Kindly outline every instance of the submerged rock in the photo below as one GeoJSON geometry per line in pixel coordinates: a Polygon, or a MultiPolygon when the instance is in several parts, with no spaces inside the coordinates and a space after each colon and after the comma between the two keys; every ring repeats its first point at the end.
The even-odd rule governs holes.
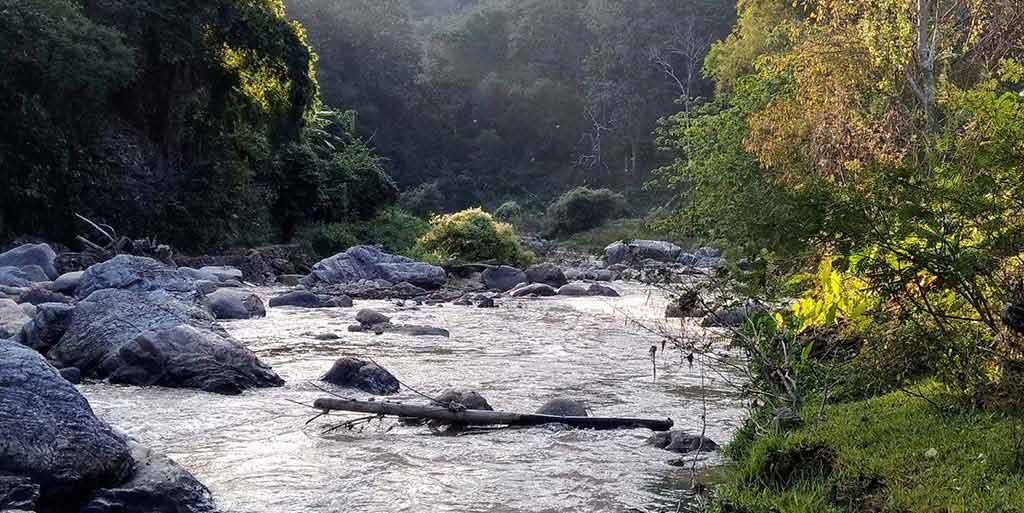
{"type": "Polygon", "coordinates": [[[684,454],[697,451],[702,452],[712,452],[718,449],[718,444],[708,438],[678,430],[674,430],[666,432],[658,433],[654,435],[647,440],[647,444],[669,451],[684,454]]]}
{"type": "Polygon", "coordinates": [[[204,297],[203,301],[217,319],[224,319],[235,320],[266,316],[266,311],[262,299],[254,293],[240,290],[220,289],[204,297]]]}
{"type": "Polygon", "coordinates": [[[55,280],[59,275],[55,266],[56,254],[49,245],[43,243],[41,244],[25,244],[14,248],[6,252],[0,254],[0,267],[15,267],[36,266],[43,271],[44,275],[43,279],[38,281],[55,280]]]}
{"type": "Polygon", "coordinates": [[[561,296],[579,297],[590,295],[588,289],[581,284],[571,283],[561,287],[557,290],[557,294],[561,296]]]}
{"type": "Polygon", "coordinates": [[[329,297],[316,294],[307,290],[296,290],[274,297],[269,300],[269,306],[273,308],[278,307],[291,306],[305,308],[345,308],[353,306],[354,303],[350,297],[346,296],[329,297]]]}
{"type": "Polygon", "coordinates": [[[127,255],[119,255],[112,259],[92,266],[86,270],[76,291],[76,298],[84,299],[94,292],[105,289],[124,289],[141,292],[159,290],[180,293],[190,293],[196,290],[195,281],[185,273],[150,258],[127,255]]]}
{"type": "Polygon", "coordinates": [[[581,402],[576,400],[565,398],[556,398],[548,401],[538,409],[536,413],[545,415],[566,416],[588,416],[585,405],[581,402]]]}
{"type": "Polygon", "coordinates": [[[329,371],[321,377],[321,380],[338,386],[355,388],[374,395],[389,395],[397,393],[400,388],[399,382],[390,372],[375,364],[356,358],[346,357],[337,360],[329,371]]]}
{"type": "Polygon", "coordinates": [[[542,263],[530,267],[526,270],[527,280],[532,283],[542,283],[557,289],[569,283],[562,270],[556,265],[549,263],[542,263]]]}
{"type": "Polygon", "coordinates": [[[284,383],[271,369],[259,361],[254,354],[229,335],[201,305],[180,300],[162,290],[145,292],[117,289],[106,289],[95,292],[76,306],[66,333],[47,355],[63,367],[72,366],[80,368],[85,376],[133,385],[193,388],[224,394],[236,394],[247,388],[277,386],[284,383]]]}
{"type": "Polygon", "coordinates": [[[405,257],[389,254],[370,246],[355,246],[342,253],[320,261],[313,268],[312,273],[301,281],[306,286],[346,284],[363,280],[383,279],[391,283],[407,282],[418,287],[429,289],[437,289],[447,281],[447,275],[442,268],[405,257]]]}
{"type": "Polygon", "coordinates": [[[614,289],[610,287],[596,283],[592,283],[587,289],[588,295],[594,296],[611,297],[620,297],[620,294],[614,289]]]}
{"type": "Polygon", "coordinates": [[[15,343],[0,341],[0,431],[0,475],[13,477],[19,481],[17,488],[32,496],[31,488],[38,487],[38,498],[35,505],[40,511],[72,509],[74,504],[83,502],[95,489],[113,485],[131,468],[132,461],[127,443],[109,427],[95,416],[86,399],[37,352],[15,343]]]}
{"type": "Polygon", "coordinates": [[[513,297],[538,296],[554,296],[559,293],[554,288],[549,285],[541,283],[534,283],[516,288],[508,293],[513,297]]]}
{"type": "Polygon", "coordinates": [[[527,282],[527,275],[522,270],[509,266],[500,266],[486,269],[481,274],[481,279],[484,285],[489,289],[504,292],[510,290],[520,283],[527,282]]]}

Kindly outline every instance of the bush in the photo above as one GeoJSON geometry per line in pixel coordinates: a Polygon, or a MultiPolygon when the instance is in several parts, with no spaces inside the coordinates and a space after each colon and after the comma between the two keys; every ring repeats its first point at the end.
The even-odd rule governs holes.
{"type": "Polygon", "coordinates": [[[547,236],[567,236],[599,226],[610,220],[621,216],[625,209],[625,201],[622,196],[607,189],[590,189],[586,187],[579,187],[566,192],[550,205],[547,211],[547,236]]]}
{"type": "Polygon", "coordinates": [[[494,217],[503,222],[513,223],[517,223],[523,218],[523,210],[519,203],[515,201],[506,201],[495,210],[494,217]]]}
{"type": "Polygon", "coordinates": [[[405,191],[400,195],[399,203],[403,209],[417,216],[428,216],[442,211],[445,202],[443,194],[437,182],[431,182],[422,184],[410,190],[405,191]]]}
{"type": "Polygon", "coordinates": [[[380,211],[372,218],[366,221],[347,223],[321,223],[309,225],[300,230],[298,237],[299,243],[320,258],[325,258],[341,252],[353,246],[361,244],[376,245],[391,253],[412,256],[414,246],[417,240],[426,233],[430,226],[423,220],[397,208],[388,208],[380,211]]]}
{"type": "Polygon", "coordinates": [[[418,254],[431,260],[443,262],[451,261],[466,262],[494,261],[513,265],[524,266],[529,265],[534,259],[534,255],[521,247],[514,228],[509,224],[497,222],[492,215],[478,208],[474,208],[447,215],[434,216],[431,221],[431,229],[415,243],[418,254]]]}

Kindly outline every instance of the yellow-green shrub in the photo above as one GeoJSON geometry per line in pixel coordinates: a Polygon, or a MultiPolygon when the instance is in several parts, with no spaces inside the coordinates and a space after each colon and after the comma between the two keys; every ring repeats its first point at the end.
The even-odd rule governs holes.
{"type": "Polygon", "coordinates": [[[473,208],[451,214],[434,216],[431,220],[431,229],[416,242],[416,250],[422,257],[439,262],[478,262],[491,261],[522,266],[529,265],[535,257],[532,253],[523,249],[511,224],[497,222],[492,215],[479,208],[473,208]]]}

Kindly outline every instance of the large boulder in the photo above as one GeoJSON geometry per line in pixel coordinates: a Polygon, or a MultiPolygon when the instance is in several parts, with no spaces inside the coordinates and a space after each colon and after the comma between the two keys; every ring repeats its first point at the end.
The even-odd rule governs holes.
{"type": "Polygon", "coordinates": [[[11,338],[20,333],[22,327],[30,321],[31,317],[16,303],[12,300],[8,299],[0,299],[0,339],[6,339],[11,338]]]}
{"type": "Polygon", "coordinates": [[[59,274],[55,266],[56,254],[50,246],[46,244],[26,244],[14,248],[6,252],[0,254],[0,267],[12,266],[14,267],[37,266],[45,273],[46,279],[51,280],[58,278],[59,274]]]}
{"type": "Polygon", "coordinates": [[[538,409],[536,413],[545,415],[564,416],[588,416],[585,405],[581,402],[576,400],[565,398],[556,398],[548,401],[538,409]]]}
{"type": "Polygon", "coordinates": [[[608,286],[597,283],[593,283],[589,285],[587,290],[588,294],[592,296],[613,297],[620,297],[620,294],[614,289],[608,286]]]}
{"type": "Polygon", "coordinates": [[[142,291],[119,289],[97,290],[75,307],[69,327],[58,343],[49,351],[48,356],[63,367],[72,366],[80,368],[85,376],[123,384],[191,388],[225,394],[236,394],[248,388],[282,385],[283,381],[251,352],[228,334],[201,304],[178,299],[164,290],[142,291]]]}
{"type": "Polygon", "coordinates": [[[562,296],[579,297],[590,295],[587,288],[583,285],[576,283],[571,283],[560,287],[557,291],[558,295],[562,296]]]}
{"type": "Polygon", "coordinates": [[[252,292],[241,290],[224,288],[206,295],[203,301],[217,319],[231,320],[246,319],[266,316],[266,310],[260,297],[252,292]]]}
{"type": "Polygon", "coordinates": [[[269,306],[273,308],[289,306],[304,308],[344,308],[353,306],[353,302],[351,298],[347,296],[322,296],[307,290],[296,290],[274,297],[269,300],[269,306]]]}
{"type": "Polygon", "coordinates": [[[630,260],[640,260],[649,259],[661,262],[677,262],[683,251],[680,247],[670,242],[664,241],[642,240],[634,240],[626,242],[616,242],[606,247],[606,264],[611,265],[625,263],[630,260]]]}
{"type": "Polygon", "coordinates": [[[673,430],[671,431],[658,433],[654,435],[647,440],[648,444],[668,451],[685,454],[698,451],[701,452],[712,452],[718,449],[718,444],[706,437],[692,434],[679,430],[673,430]]]}
{"type": "Polygon", "coordinates": [[[302,280],[302,284],[308,287],[319,285],[341,285],[366,280],[382,279],[392,283],[407,282],[418,287],[436,289],[442,286],[447,280],[447,275],[442,268],[429,264],[415,261],[406,257],[389,254],[370,246],[355,246],[344,252],[320,261],[313,268],[311,274],[302,280]]]}
{"type": "Polygon", "coordinates": [[[609,245],[605,248],[605,258],[607,265],[616,265],[626,262],[630,257],[630,252],[629,248],[625,243],[620,241],[621,242],[616,242],[609,245]]]}
{"type": "Polygon", "coordinates": [[[569,283],[562,270],[556,265],[549,263],[542,263],[530,267],[526,271],[527,281],[531,283],[541,283],[546,284],[556,289],[569,283]]]}
{"type": "Polygon", "coordinates": [[[346,357],[337,360],[326,374],[322,376],[321,380],[338,386],[355,388],[370,394],[379,395],[389,395],[397,393],[400,387],[398,380],[389,372],[376,364],[356,358],[346,357]]]}
{"type": "Polygon", "coordinates": [[[532,284],[526,285],[513,289],[508,293],[513,297],[540,296],[554,296],[558,294],[558,291],[551,286],[543,283],[534,283],[532,284]]]}
{"type": "Polygon", "coordinates": [[[56,345],[63,336],[71,322],[74,306],[62,303],[44,303],[37,306],[35,314],[30,321],[23,325],[20,332],[19,342],[42,353],[46,353],[52,346],[56,345]]]}
{"type": "Polygon", "coordinates": [[[230,266],[204,266],[199,269],[199,272],[208,273],[216,277],[220,281],[228,281],[232,280],[243,281],[243,272],[238,268],[230,266]]]}
{"type": "Polygon", "coordinates": [[[116,486],[97,490],[80,513],[217,513],[212,493],[190,473],[168,457],[155,453],[146,447],[132,442],[130,449],[134,464],[132,476],[116,486]]]}
{"type": "Polygon", "coordinates": [[[69,303],[73,302],[73,298],[69,296],[40,287],[31,287],[24,293],[19,296],[19,301],[24,304],[38,305],[46,303],[69,303]]]}
{"type": "Polygon", "coordinates": [[[481,277],[483,284],[489,289],[504,292],[510,290],[520,283],[527,282],[528,280],[526,273],[514,267],[508,266],[500,266],[486,269],[482,272],[481,277]]]}
{"type": "Polygon", "coordinates": [[[39,278],[31,270],[27,271],[23,268],[10,266],[0,267],[0,285],[7,287],[15,287],[20,288],[29,287],[39,278]]]}
{"type": "Polygon", "coordinates": [[[379,325],[385,325],[390,324],[391,318],[381,313],[371,309],[363,309],[356,313],[355,320],[361,325],[365,327],[371,327],[379,325]]]}
{"type": "Polygon", "coordinates": [[[127,255],[119,255],[112,259],[92,266],[85,271],[75,294],[77,298],[82,299],[99,290],[106,289],[125,289],[135,291],[146,291],[163,290],[171,292],[189,293],[195,291],[195,280],[183,272],[150,258],[127,255]]]}
{"type": "Polygon", "coordinates": [[[38,497],[35,506],[40,511],[76,511],[75,506],[86,500],[94,489],[115,485],[131,467],[132,461],[127,443],[108,426],[97,418],[86,400],[73,385],[64,379],[38,352],[15,343],[0,341],[0,434],[0,475],[20,479],[22,490],[38,487],[38,497]]]}

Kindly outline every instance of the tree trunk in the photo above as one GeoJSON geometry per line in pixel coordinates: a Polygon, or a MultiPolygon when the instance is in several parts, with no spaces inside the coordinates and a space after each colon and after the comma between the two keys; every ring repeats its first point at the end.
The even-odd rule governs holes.
{"type": "Polygon", "coordinates": [[[629,429],[644,428],[656,431],[667,431],[674,425],[671,419],[664,420],[631,418],[571,417],[536,414],[525,414],[479,410],[455,411],[444,407],[411,405],[397,403],[364,401],[328,398],[321,398],[314,401],[314,408],[325,411],[347,411],[446,421],[455,424],[481,426],[498,425],[521,426],[535,426],[553,423],[559,423],[578,428],[599,429],[629,429]]]}

